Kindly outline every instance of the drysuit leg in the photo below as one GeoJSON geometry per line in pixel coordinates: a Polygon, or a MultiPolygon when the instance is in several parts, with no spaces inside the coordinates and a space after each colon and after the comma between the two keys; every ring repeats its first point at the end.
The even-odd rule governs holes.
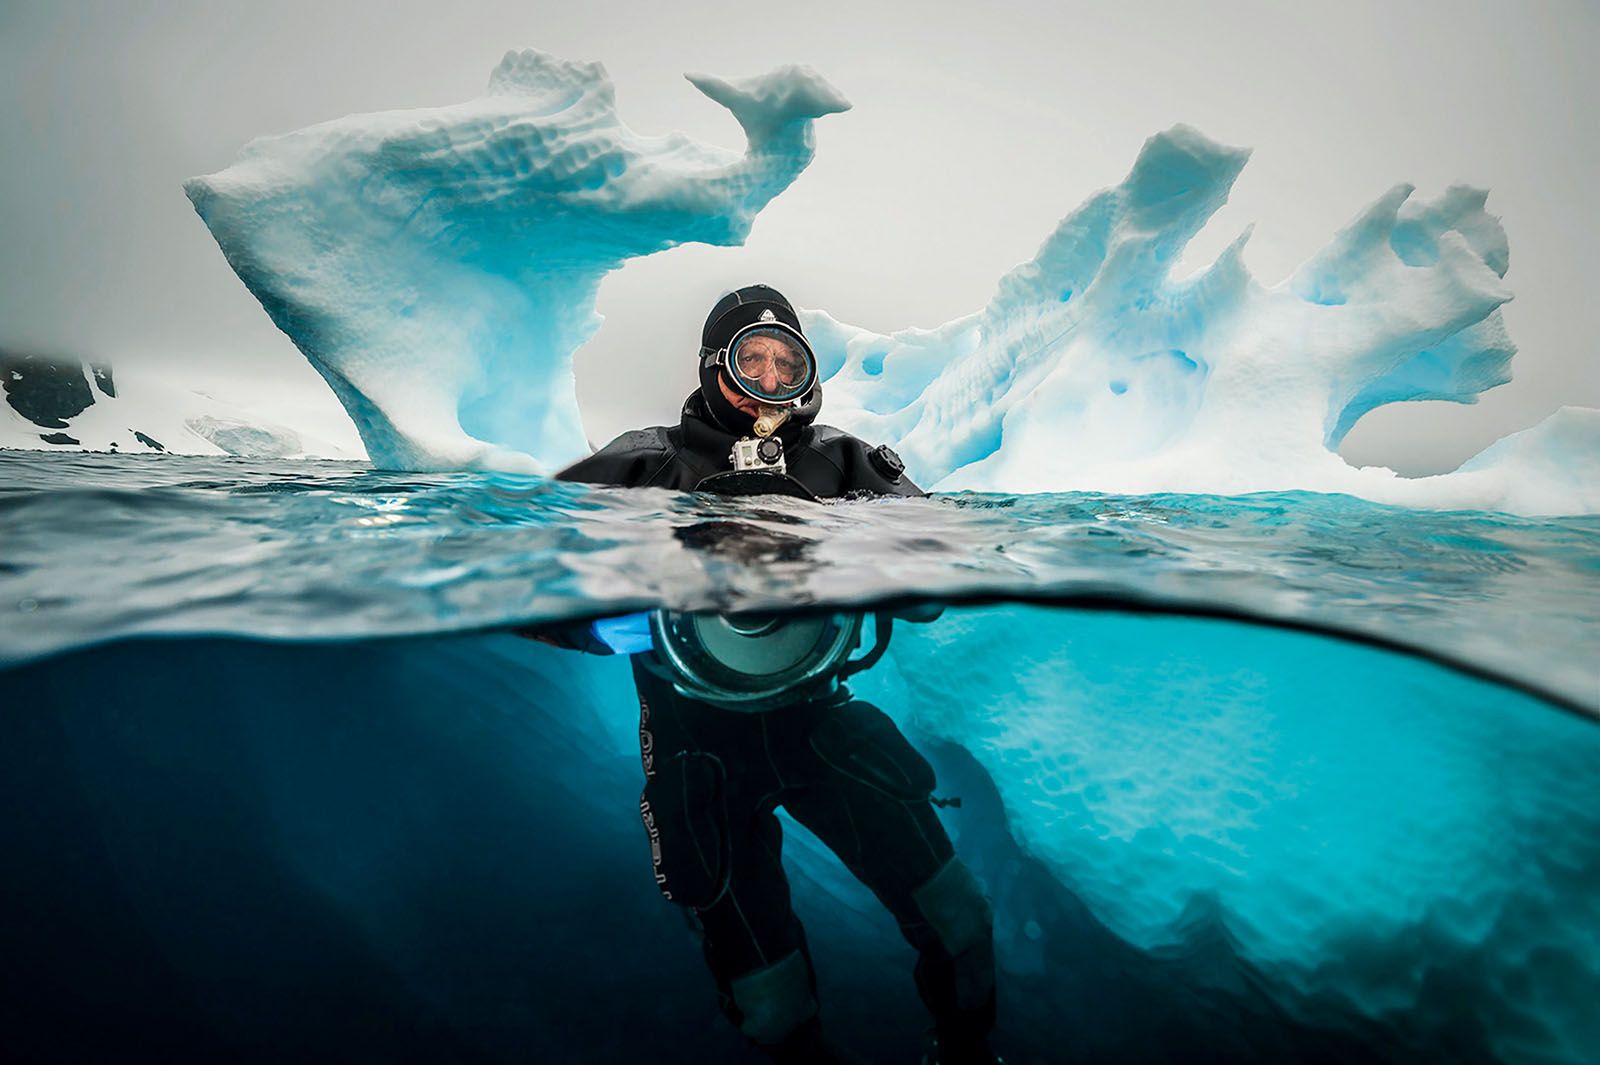
{"type": "Polygon", "coordinates": [[[782,831],[773,808],[782,784],[767,769],[758,721],[725,713],[695,713],[695,706],[641,685],[641,750],[647,779],[640,810],[649,838],[654,876],[663,896],[688,910],[702,936],[702,949],[716,983],[720,1007],[743,1034],[777,1061],[820,1062],[831,1061],[821,1038],[814,975],[803,931],[790,906],[790,888],[781,863],[782,831]]]}
{"type": "Polygon", "coordinates": [[[989,1060],[982,1051],[996,1020],[996,990],[992,932],[992,909],[978,881],[960,860],[954,857],[911,895],[916,916],[901,920],[902,933],[920,952],[914,975],[919,993],[935,1019],[942,1061],[989,1060]]]}
{"type": "Polygon", "coordinates": [[[790,904],[790,888],[781,864],[781,828],[770,806],[751,818],[746,831],[734,833],[729,876],[724,889],[710,905],[692,911],[703,934],[702,949],[718,989],[719,1005],[726,1016],[753,1043],[775,1061],[820,1064],[836,1060],[821,1034],[814,971],[804,931],[790,904]]]}
{"type": "Polygon", "coordinates": [[[817,1012],[812,970],[803,931],[790,906],[790,888],[781,863],[781,828],[771,808],[756,813],[734,841],[730,874],[724,891],[710,904],[694,911],[704,935],[703,950],[718,986],[722,1008],[746,1036],[760,1044],[775,1043],[817,1012]]]}
{"type": "Polygon", "coordinates": [[[950,1060],[978,1059],[995,1022],[996,1001],[991,906],[976,878],[957,857],[929,799],[934,783],[933,771],[881,710],[855,701],[837,710],[812,736],[812,746],[823,766],[816,784],[785,796],[785,808],[827,844],[896,917],[903,935],[920,954],[914,973],[919,992],[935,1021],[942,1053],[950,1060]]]}

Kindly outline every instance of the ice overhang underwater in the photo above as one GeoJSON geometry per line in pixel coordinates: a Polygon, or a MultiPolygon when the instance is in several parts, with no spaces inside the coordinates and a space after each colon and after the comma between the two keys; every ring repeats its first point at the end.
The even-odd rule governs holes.
{"type": "MultiPolygon", "coordinates": [[[[1067,216],[1030,259],[1003,277],[987,306],[935,329],[874,334],[810,310],[805,323],[823,364],[826,422],[897,447],[918,481],[942,490],[1244,493],[1292,489],[1348,493],[1391,504],[1543,514],[1600,513],[1600,410],[1565,407],[1534,427],[1501,440],[1450,474],[1408,480],[1385,468],[1352,468],[1335,451],[1360,416],[1386,403],[1428,399],[1467,402],[1508,379],[1514,349],[1498,310],[1507,299],[1508,242],[1482,191],[1459,185],[1428,201],[1403,184],[1384,193],[1289,278],[1269,288],[1252,278],[1241,257],[1248,229],[1210,267],[1178,280],[1171,273],[1186,245],[1223,204],[1249,155],[1180,125],[1149,138],[1128,176],[1067,216]]],[[[242,281],[334,389],[379,468],[421,470],[472,468],[548,472],[587,452],[572,379],[572,356],[600,325],[594,304],[600,280],[627,260],[687,243],[742,244],[758,211],[796,179],[814,157],[814,121],[851,105],[812,69],[788,66],[741,82],[694,74],[689,80],[738,119],[749,140],[742,154],[677,135],[642,137],[622,123],[606,69],[529,50],[506,54],[483,96],[456,106],[353,116],[250,143],[230,168],[186,183],[188,195],[242,281]]]]}

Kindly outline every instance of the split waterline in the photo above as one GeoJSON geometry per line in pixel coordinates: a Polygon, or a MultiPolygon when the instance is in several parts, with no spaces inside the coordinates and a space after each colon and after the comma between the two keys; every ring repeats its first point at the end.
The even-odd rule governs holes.
{"type": "MultiPolygon", "coordinates": [[[[973,495],[831,504],[591,488],[524,476],[383,473],[354,463],[0,453],[0,779],[12,817],[0,818],[0,846],[14,865],[5,928],[19,965],[0,987],[21,1047],[109,1046],[70,1019],[72,1001],[98,1001],[106,1040],[315,1059],[416,1054],[692,1061],[741,1052],[716,1018],[694,943],[653,888],[638,822],[637,708],[626,659],[569,653],[510,634],[508,628],[658,608],[796,612],[931,598],[949,605],[931,624],[896,623],[888,655],[851,686],[890,714],[938,767],[946,824],[995,901],[1003,1044],[1022,1060],[1173,1060],[1201,1044],[1232,1060],[1476,1058],[1582,1062],[1600,1048],[1588,1009],[1600,988],[1600,806],[1593,802],[1600,743],[1594,684],[1600,520],[1407,510],[1310,492],[1238,496],[973,495]],[[422,1017],[416,1032],[366,1023],[422,1017]]],[[[830,1028],[879,1060],[900,1060],[923,1024],[894,925],[821,845],[786,821],[796,905],[808,926],[830,1028]]]]}

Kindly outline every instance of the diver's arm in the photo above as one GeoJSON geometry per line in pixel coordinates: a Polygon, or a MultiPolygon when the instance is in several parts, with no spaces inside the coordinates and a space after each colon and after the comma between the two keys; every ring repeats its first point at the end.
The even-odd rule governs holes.
{"type": "MultiPolygon", "coordinates": [[[[637,487],[650,485],[675,455],[664,431],[660,427],[624,433],[600,450],[554,474],[555,479],[606,486],[637,487]]],[[[564,621],[544,623],[512,630],[516,635],[562,649],[606,656],[627,651],[627,646],[620,646],[608,629],[608,620],[597,621],[564,621]]]]}
{"type": "Polygon", "coordinates": [[[814,446],[819,454],[838,470],[841,481],[837,494],[852,496],[861,495],[911,497],[923,497],[928,495],[905,474],[904,463],[888,445],[871,446],[860,439],[832,427],[818,426],[814,438],[814,446]]]}
{"type": "Polygon", "coordinates": [[[899,480],[895,485],[896,490],[892,494],[906,497],[921,498],[927,497],[928,493],[912,481],[909,477],[902,474],[899,480]]]}
{"type": "Polygon", "coordinates": [[[905,474],[903,464],[896,453],[886,445],[866,450],[855,478],[856,486],[852,491],[865,491],[877,495],[918,498],[926,497],[927,493],[916,484],[905,474]]]}
{"type": "Polygon", "coordinates": [[[919,498],[928,495],[905,474],[904,464],[896,452],[887,445],[870,447],[864,442],[852,437],[849,441],[850,492],[867,492],[875,495],[919,498]]]}

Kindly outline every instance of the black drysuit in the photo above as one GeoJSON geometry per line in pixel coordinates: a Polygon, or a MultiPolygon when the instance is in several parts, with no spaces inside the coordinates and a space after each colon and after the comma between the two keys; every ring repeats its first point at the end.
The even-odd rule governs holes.
{"type": "MultiPolygon", "coordinates": [[[[781,862],[781,828],[774,811],[780,805],[821,839],[892,913],[919,956],[915,981],[938,1029],[942,1061],[980,1060],[995,1013],[992,912],[979,884],[958,858],[933,808],[934,771],[882,711],[839,690],[830,696],[763,713],[732,712],[684,696],[637,654],[633,668],[639,694],[641,753],[647,781],[640,804],[657,884],[667,898],[690,909],[704,933],[703,947],[724,1011],[745,1034],[777,1061],[829,1061],[819,1033],[814,975],[802,928],[791,908],[788,883],[781,862]]],[[[712,420],[698,391],[686,402],[679,425],[631,432],[558,475],[564,479],[601,484],[692,490],[708,476],[729,470],[734,436],[712,420]]],[[[781,428],[789,474],[817,496],[924,494],[901,473],[897,456],[801,416],[781,428]]]]}

